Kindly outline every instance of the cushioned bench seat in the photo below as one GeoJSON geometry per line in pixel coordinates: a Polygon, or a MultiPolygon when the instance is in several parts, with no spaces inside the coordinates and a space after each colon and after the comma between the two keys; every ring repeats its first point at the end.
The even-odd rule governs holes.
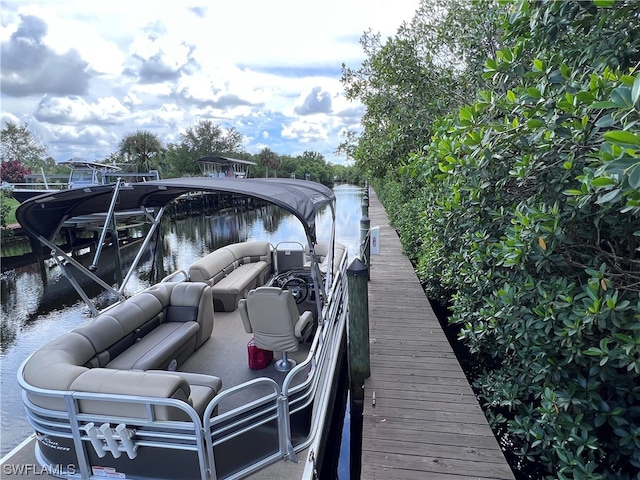
{"type": "MultiPolygon", "coordinates": [[[[80,412],[86,413],[148,418],[149,412],[145,405],[118,400],[110,401],[105,394],[166,398],[181,400],[192,406],[201,415],[208,404],[221,389],[221,380],[214,376],[171,371],[183,362],[210,337],[213,327],[213,305],[211,289],[206,283],[183,282],[179,283],[160,283],[118,304],[73,330],[51,341],[32,354],[24,364],[22,373],[24,381],[35,387],[63,392],[80,392],[105,395],[100,399],[79,399],[80,412]]],[[[67,405],[63,397],[28,393],[29,399],[37,406],[66,412],[67,405]]],[[[160,420],[188,420],[186,413],[178,408],[153,406],[155,417],[160,420]]]]}
{"type": "Polygon", "coordinates": [[[199,329],[198,322],[168,322],[160,325],[124,351],[113,360],[106,364],[106,368],[147,370],[156,368],[160,365],[168,365],[175,358],[176,362],[183,363],[195,350],[196,335],[199,329]]]}
{"type": "Polygon", "coordinates": [[[216,250],[195,262],[189,268],[189,279],[193,282],[204,282],[211,286],[213,295],[214,309],[218,311],[232,311],[236,309],[239,300],[245,297],[250,290],[266,284],[273,270],[273,255],[271,243],[262,241],[253,241],[229,245],[216,250]]]}
{"type": "MultiPolygon", "coordinates": [[[[70,386],[71,390],[94,393],[103,393],[178,399],[190,404],[201,417],[208,404],[222,388],[222,382],[218,377],[180,372],[152,371],[143,372],[139,371],[99,368],[89,370],[78,377],[70,386]]],[[[139,418],[146,418],[148,413],[145,405],[114,401],[98,400],[81,400],[78,405],[83,413],[124,416],[139,418]]],[[[157,420],[188,420],[188,415],[179,409],[163,406],[156,406],[153,411],[157,420]]]]}
{"type": "MultiPolygon", "coordinates": [[[[214,376],[202,374],[186,372],[177,372],[170,372],[178,376],[189,384],[190,388],[189,402],[201,418],[208,404],[222,389],[222,380],[214,376]]],[[[156,372],[152,370],[147,373],[151,373],[156,372]]],[[[165,371],[158,371],[165,374],[165,371]]]]}
{"type": "MultiPolygon", "coordinates": [[[[316,247],[315,251],[321,260],[319,267],[321,272],[326,274],[328,269],[328,264],[329,258],[328,254],[329,248],[329,242],[323,241],[319,241],[316,247]]],[[[332,273],[335,275],[338,271],[341,262],[347,251],[346,246],[335,241],[334,248],[334,253],[332,273]]]]}
{"type": "Polygon", "coordinates": [[[256,286],[258,278],[268,269],[267,262],[261,261],[254,263],[241,265],[237,267],[217,283],[212,286],[213,295],[220,298],[220,295],[229,295],[236,296],[239,294],[245,293],[256,286]]]}

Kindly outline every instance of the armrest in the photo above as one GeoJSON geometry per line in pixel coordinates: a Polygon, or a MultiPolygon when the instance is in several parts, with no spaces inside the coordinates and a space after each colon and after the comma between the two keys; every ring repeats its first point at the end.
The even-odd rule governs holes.
{"type": "Polygon", "coordinates": [[[214,316],[213,299],[211,287],[202,282],[182,282],[174,285],[171,291],[170,300],[171,309],[168,309],[169,314],[167,320],[177,321],[196,320],[200,326],[200,329],[196,336],[196,349],[200,347],[211,335],[214,323],[214,316]]]}
{"type": "Polygon", "coordinates": [[[305,338],[313,324],[313,317],[311,311],[305,311],[299,318],[295,325],[295,333],[296,337],[301,338],[305,338]]]}
{"type": "Polygon", "coordinates": [[[247,307],[245,298],[241,298],[238,303],[238,308],[246,333],[253,333],[253,331],[249,320],[248,315],[247,307]]]}

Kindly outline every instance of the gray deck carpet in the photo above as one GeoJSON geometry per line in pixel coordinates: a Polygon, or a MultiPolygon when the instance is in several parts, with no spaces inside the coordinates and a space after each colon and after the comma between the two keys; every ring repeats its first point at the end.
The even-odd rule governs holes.
{"type": "MultiPolygon", "coordinates": [[[[252,335],[245,332],[242,321],[237,310],[233,312],[215,312],[213,332],[209,340],[202,345],[178,370],[213,375],[222,379],[223,385],[223,390],[259,377],[268,377],[273,379],[281,386],[286,374],[275,370],[275,362],[281,357],[280,353],[274,352],[274,359],[266,368],[259,370],[249,369],[248,362],[247,343],[252,339],[252,335]]],[[[227,411],[237,406],[270,393],[272,389],[265,387],[255,387],[234,395],[218,407],[220,413],[227,411]]],[[[302,363],[309,352],[310,343],[303,343],[298,352],[288,353],[290,358],[302,363]]],[[[301,373],[296,379],[298,383],[304,380],[305,374],[301,373]]]]}

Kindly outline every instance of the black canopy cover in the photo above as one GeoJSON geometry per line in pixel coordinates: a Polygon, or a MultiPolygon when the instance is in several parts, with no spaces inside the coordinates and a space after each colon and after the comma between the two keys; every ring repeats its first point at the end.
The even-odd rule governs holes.
{"type": "MultiPolygon", "coordinates": [[[[290,179],[246,179],[199,177],[188,177],[128,184],[120,187],[115,211],[133,210],[142,208],[163,207],[181,195],[191,192],[214,192],[247,196],[261,199],[279,206],[293,214],[301,221],[310,240],[315,243],[315,217],[318,210],[327,205],[334,206],[335,196],[331,189],[321,184],[309,181],[290,179]]],[[[21,204],[16,211],[16,219],[28,233],[36,238],[43,237],[51,241],[65,221],[73,217],[108,212],[115,185],[102,185],[93,187],[64,190],[35,197],[21,204]]]]}

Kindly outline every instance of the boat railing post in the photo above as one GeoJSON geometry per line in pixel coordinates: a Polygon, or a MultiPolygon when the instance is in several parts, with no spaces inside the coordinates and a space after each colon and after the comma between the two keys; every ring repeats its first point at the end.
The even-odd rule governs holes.
{"type": "Polygon", "coordinates": [[[40,169],[44,184],[46,189],[48,190],[49,188],[48,182],[45,174],[44,171],[43,167],[40,168],[40,169]]]}
{"type": "Polygon", "coordinates": [[[278,413],[278,431],[279,449],[282,460],[287,460],[297,464],[299,461],[295,453],[292,442],[291,433],[290,414],[288,397],[281,393],[278,398],[278,405],[277,409],[278,413]]]}
{"type": "Polygon", "coordinates": [[[80,429],[78,418],[78,405],[72,394],[70,395],[65,395],[64,399],[67,406],[67,414],[69,415],[70,427],[72,434],[72,441],[73,441],[77,459],[80,476],[83,480],[91,478],[91,469],[87,451],[82,441],[82,433],[80,429]]]}

